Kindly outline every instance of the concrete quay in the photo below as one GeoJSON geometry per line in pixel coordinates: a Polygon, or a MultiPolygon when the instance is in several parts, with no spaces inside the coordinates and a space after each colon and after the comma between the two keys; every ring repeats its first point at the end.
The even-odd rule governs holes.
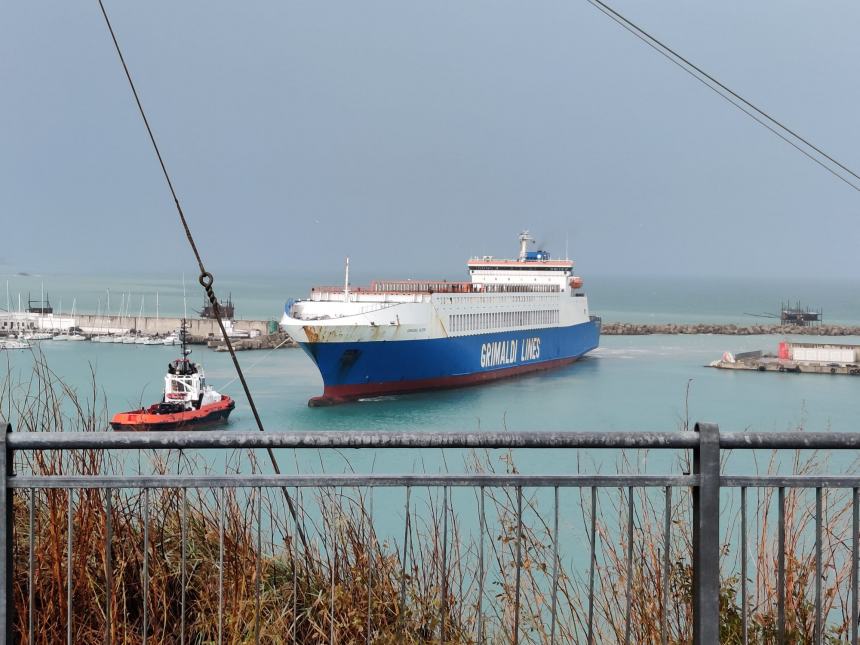
{"type": "Polygon", "coordinates": [[[827,374],[832,375],[850,375],[855,376],[860,375],[860,367],[856,364],[845,364],[814,362],[803,362],[780,359],[776,357],[763,356],[763,357],[745,360],[730,361],[722,360],[715,361],[706,366],[719,369],[785,373],[827,374]]]}
{"type": "MultiPolygon", "coordinates": [[[[0,336],[16,335],[21,333],[40,332],[59,333],[78,328],[86,336],[109,335],[122,335],[130,333],[152,336],[164,336],[180,329],[182,321],[180,317],[128,316],[113,316],[89,314],[77,314],[73,315],[59,312],[45,315],[26,312],[0,312],[0,336]]],[[[255,338],[264,338],[281,334],[276,320],[224,320],[228,333],[238,333],[255,338]]],[[[221,331],[216,321],[211,319],[195,317],[186,319],[189,342],[202,343],[221,338],[221,331]]]]}
{"type": "MultiPolygon", "coordinates": [[[[166,335],[179,329],[182,319],[173,317],[131,316],[119,318],[89,314],[77,314],[73,317],[59,314],[61,318],[74,320],[74,325],[78,327],[86,334],[120,334],[132,331],[147,335],[166,335]]],[[[186,322],[189,335],[196,341],[205,341],[211,337],[221,337],[221,332],[215,319],[187,318],[186,322]]],[[[258,320],[236,320],[231,323],[234,330],[258,333],[262,336],[270,333],[272,321],[258,320]]],[[[278,325],[273,323],[276,331],[278,325]]]]}
{"type": "Polygon", "coordinates": [[[602,322],[601,335],[630,335],[628,336],[661,334],[672,335],[690,335],[703,334],[736,336],[755,335],[795,335],[818,336],[860,336],[860,326],[852,326],[824,324],[814,326],[774,325],[759,324],[749,325],[697,323],[689,324],[659,324],[616,322],[602,322]]]}

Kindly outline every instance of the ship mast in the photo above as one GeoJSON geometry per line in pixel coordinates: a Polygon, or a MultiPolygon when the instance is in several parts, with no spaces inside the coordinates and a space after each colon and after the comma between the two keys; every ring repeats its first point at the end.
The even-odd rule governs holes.
{"type": "Polygon", "coordinates": [[[518,259],[521,262],[525,261],[527,257],[528,244],[535,242],[534,238],[530,235],[528,230],[525,230],[519,234],[520,248],[518,259]]]}
{"type": "Polygon", "coordinates": [[[347,255],[345,265],[344,295],[343,298],[344,302],[349,302],[349,258],[347,255]]]}
{"type": "Polygon", "coordinates": [[[191,350],[187,349],[187,322],[185,317],[181,321],[180,331],[181,351],[183,358],[187,358],[187,356],[191,354],[191,350]]]}

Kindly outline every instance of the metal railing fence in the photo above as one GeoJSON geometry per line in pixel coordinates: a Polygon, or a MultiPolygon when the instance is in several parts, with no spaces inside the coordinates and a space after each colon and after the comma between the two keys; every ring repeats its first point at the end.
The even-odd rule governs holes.
{"type": "MultiPolygon", "coordinates": [[[[830,488],[851,489],[850,600],[850,643],[858,644],[858,541],[860,537],[860,476],[766,475],[753,474],[721,476],[721,457],[726,450],[855,450],[860,448],[860,433],[721,433],[715,424],[700,423],[693,432],[311,432],[257,433],[229,432],[67,433],[14,433],[9,425],[0,435],[0,458],[5,475],[0,482],[0,513],[4,522],[0,545],[5,557],[0,560],[0,639],[5,643],[14,643],[15,607],[13,601],[15,505],[29,500],[29,643],[33,637],[33,502],[37,490],[77,490],[102,489],[106,490],[106,576],[111,575],[111,503],[113,491],[132,488],[144,490],[146,519],[144,530],[149,528],[149,494],[152,489],[180,489],[182,497],[182,641],[185,637],[185,545],[188,489],[220,490],[219,563],[219,597],[223,595],[224,532],[224,489],[294,488],[298,489],[403,487],[406,492],[406,529],[409,533],[409,492],[416,487],[442,488],[444,507],[442,559],[448,558],[448,520],[452,488],[466,487],[480,491],[481,542],[478,585],[484,585],[484,490],[491,488],[514,489],[516,502],[516,586],[513,625],[509,638],[514,644],[520,640],[520,588],[523,487],[554,490],[553,547],[550,642],[556,642],[559,514],[558,488],[587,489],[591,496],[587,622],[584,627],[588,643],[594,643],[595,525],[596,490],[607,487],[627,489],[626,564],[627,569],[625,642],[631,642],[631,611],[634,513],[633,488],[662,489],[665,496],[662,603],[667,608],[673,489],[689,490],[692,502],[692,627],[694,643],[718,643],[720,632],[720,492],[725,489],[740,489],[741,506],[740,585],[743,643],[748,642],[748,488],[769,488],[778,490],[778,577],[777,642],[786,642],[785,490],[799,488],[813,489],[816,495],[815,532],[816,573],[814,614],[816,643],[823,642],[825,620],[821,601],[822,491],[830,488]],[[683,474],[519,474],[515,473],[365,474],[277,474],[39,475],[14,473],[15,454],[22,451],[119,450],[164,450],[193,448],[206,449],[444,449],[608,449],[691,450],[691,472],[683,474]]],[[[446,643],[445,606],[447,592],[442,590],[439,640],[446,643]]],[[[72,494],[68,495],[68,559],[72,559],[72,494]]],[[[255,639],[260,642],[259,569],[256,578],[257,607],[255,639]]],[[[72,606],[68,602],[67,639],[72,642],[72,606]]],[[[663,611],[661,641],[668,642],[667,614],[663,611]]],[[[478,618],[475,640],[484,642],[483,619],[478,618]]],[[[146,643],[148,615],[144,600],[143,639],[146,643]]],[[[148,565],[145,549],[142,574],[146,590],[148,565]]],[[[257,496],[258,547],[262,506],[257,496]]],[[[218,631],[219,639],[224,625],[219,602],[218,631]]],[[[69,563],[68,598],[73,588],[69,563]]],[[[372,642],[371,627],[368,623],[366,641],[372,642]]],[[[110,601],[104,609],[110,624],[110,601]]],[[[374,584],[370,571],[367,585],[374,584]]]]}

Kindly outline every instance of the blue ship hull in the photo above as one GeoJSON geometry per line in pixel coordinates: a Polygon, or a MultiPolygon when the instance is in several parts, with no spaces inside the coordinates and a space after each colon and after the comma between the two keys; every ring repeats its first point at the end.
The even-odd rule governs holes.
{"type": "Polygon", "coordinates": [[[600,320],[591,321],[567,327],[554,327],[410,341],[334,342],[301,343],[302,347],[318,366],[324,382],[324,394],[308,402],[312,406],[338,403],[363,397],[469,385],[532,371],[548,369],[573,362],[599,345],[600,320]]]}

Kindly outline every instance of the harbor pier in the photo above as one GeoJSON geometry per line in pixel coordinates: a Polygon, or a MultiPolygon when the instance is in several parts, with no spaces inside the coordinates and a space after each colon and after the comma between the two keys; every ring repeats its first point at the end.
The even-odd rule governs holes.
{"type": "MultiPolygon", "coordinates": [[[[74,316],[74,325],[78,327],[86,334],[112,334],[134,332],[149,335],[166,335],[179,329],[183,319],[176,317],[131,316],[120,319],[114,317],[83,314],[74,316]]],[[[221,333],[216,320],[208,318],[187,318],[186,322],[187,330],[192,339],[200,341],[215,337],[220,337],[221,333]]],[[[253,335],[265,336],[277,332],[277,322],[264,320],[236,320],[229,323],[228,328],[253,335]]]]}
{"type": "MultiPolygon", "coordinates": [[[[48,332],[59,333],[75,329],[86,335],[102,335],[107,334],[118,335],[132,333],[162,336],[178,331],[183,318],[159,316],[111,316],[92,314],[72,314],[59,313],[43,314],[28,312],[7,312],[0,315],[0,335],[7,335],[31,332],[48,332]]],[[[277,320],[224,320],[229,333],[250,338],[271,336],[279,333],[277,320]]],[[[222,337],[216,319],[194,317],[186,319],[186,326],[191,342],[204,342],[222,337]]]]}
{"type": "Polygon", "coordinates": [[[843,375],[860,376],[860,345],[844,344],[783,341],[779,343],[777,354],[773,354],[756,351],[737,353],[725,352],[720,359],[712,362],[707,366],[720,369],[741,370],[767,372],[778,372],[843,375]]]}

